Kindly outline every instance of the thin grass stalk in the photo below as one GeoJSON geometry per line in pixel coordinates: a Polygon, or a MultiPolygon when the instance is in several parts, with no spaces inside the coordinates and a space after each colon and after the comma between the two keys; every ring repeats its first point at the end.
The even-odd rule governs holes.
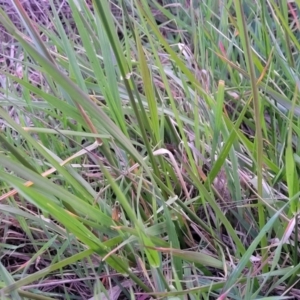
{"type": "Polygon", "coordinates": [[[289,118],[289,122],[287,142],[286,157],[285,156],[286,162],[286,176],[287,182],[290,201],[291,205],[290,208],[290,212],[289,216],[291,217],[297,215],[299,212],[299,200],[297,199],[291,200],[297,193],[298,192],[299,180],[297,176],[297,174],[294,156],[293,145],[293,130],[292,125],[294,117],[294,109],[296,102],[297,97],[298,95],[298,91],[297,87],[295,87],[294,98],[293,96],[292,105],[292,110],[290,111],[289,118]]]}
{"type": "Polygon", "coordinates": [[[261,11],[262,25],[262,34],[264,42],[265,48],[265,53],[266,57],[269,56],[270,50],[270,45],[268,41],[268,37],[267,24],[267,20],[266,16],[267,12],[266,1],[264,0],[260,0],[261,11]]]}
{"type": "Polygon", "coordinates": [[[21,297],[23,297],[27,299],[40,300],[55,300],[55,298],[45,296],[32,293],[27,291],[24,291],[20,289],[18,290],[17,291],[21,297]]]}
{"type": "Polygon", "coordinates": [[[113,28],[110,23],[104,11],[109,11],[105,4],[99,0],[95,0],[95,5],[104,27],[112,48],[116,57],[117,62],[122,76],[124,81],[125,86],[128,93],[129,98],[136,117],[138,121],[145,145],[147,149],[148,153],[155,175],[160,179],[160,174],[149,142],[141,115],[145,113],[139,97],[139,93],[138,92],[134,81],[132,77],[124,56],[120,47],[116,34],[113,34],[113,28]],[[138,107],[134,98],[133,91],[137,95],[137,99],[140,105],[141,111],[138,110],[138,107]]]}
{"type": "MultiPolygon", "coordinates": [[[[252,58],[252,53],[248,35],[247,30],[243,9],[240,1],[236,0],[234,1],[235,5],[240,33],[240,37],[242,41],[248,70],[250,77],[251,87],[253,96],[254,112],[256,135],[256,151],[257,173],[257,189],[258,195],[261,199],[263,196],[263,141],[261,121],[261,107],[260,100],[254,66],[252,58]]],[[[264,206],[262,202],[258,206],[259,224],[260,230],[264,230],[263,229],[266,223],[264,210],[264,206]]],[[[263,235],[261,241],[261,256],[263,259],[267,258],[267,239],[266,235],[263,235]]],[[[264,273],[268,271],[268,267],[266,264],[263,268],[264,273]]]]}
{"type": "MultiPolygon", "coordinates": [[[[290,67],[295,68],[295,64],[291,50],[291,46],[290,48],[291,43],[290,39],[290,35],[291,31],[290,34],[285,26],[283,29],[284,33],[284,37],[285,41],[284,45],[286,53],[288,63],[290,67]]],[[[283,15],[284,19],[282,20],[285,24],[287,23],[286,20],[288,20],[288,6],[287,2],[280,1],[280,9],[283,13],[283,15]]]]}

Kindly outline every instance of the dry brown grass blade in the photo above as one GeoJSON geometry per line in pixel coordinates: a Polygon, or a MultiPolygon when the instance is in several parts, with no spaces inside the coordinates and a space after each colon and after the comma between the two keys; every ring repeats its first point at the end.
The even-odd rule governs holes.
{"type": "Polygon", "coordinates": [[[179,168],[177,163],[173,155],[169,150],[165,149],[159,149],[155,151],[154,150],[153,155],[157,156],[158,155],[162,155],[167,154],[169,157],[178,176],[178,178],[182,186],[184,192],[187,199],[190,199],[190,196],[188,191],[186,185],[179,168]]]}
{"type": "MultiPolygon", "coordinates": [[[[100,145],[97,140],[95,143],[79,151],[65,160],[60,163],[60,166],[64,166],[65,165],[74,159],[87,153],[95,149],[100,145]]],[[[16,189],[14,189],[0,196],[0,201],[2,201],[9,197],[11,197],[17,194],[18,193],[16,189]]],[[[55,172],[57,170],[54,168],[52,168],[48,170],[41,174],[41,176],[46,177],[51,174],[55,172]]],[[[30,181],[26,181],[28,182],[24,183],[24,186],[29,187],[33,185],[34,183],[30,181]]]]}
{"type": "Polygon", "coordinates": [[[272,61],[274,49],[272,49],[269,56],[268,60],[260,76],[257,81],[257,85],[261,83],[262,80],[267,72],[272,61]]]}

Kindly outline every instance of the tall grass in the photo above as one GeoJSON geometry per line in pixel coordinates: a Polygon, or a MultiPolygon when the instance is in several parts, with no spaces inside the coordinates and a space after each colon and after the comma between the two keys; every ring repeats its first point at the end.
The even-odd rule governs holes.
{"type": "Polygon", "coordinates": [[[1,108],[2,130],[0,137],[2,148],[0,155],[2,246],[0,271],[1,297],[17,299],[146,299],[155,298],[178,299],[253,299],[271,296],[275,299],[292,298],[297,291],[299,262],[298,257],[299,141],[299,49],[299,2],[279,3],[275,1],[193,1],[93,1],[93,9],[83,1],[68,1],[72,19],[61,13],[56,2],[49,1],[48,25],[33,23],[19,0],[12,0],[24,28],[23,33],[11,22],[5,12],[1,11],[1,22],[19,50],[11,58],[11,71],[2,66],[1,108]],[[38,84],[33,80],[38,73],[40,80],[38,84]]]}

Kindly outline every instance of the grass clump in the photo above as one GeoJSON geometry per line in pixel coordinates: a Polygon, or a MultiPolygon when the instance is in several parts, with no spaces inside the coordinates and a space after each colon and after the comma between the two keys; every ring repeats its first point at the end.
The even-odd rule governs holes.
{"type": "Polygon", "coordinates": [[[284,4],[277,1],[230,1],[226,3],[215,1],[99,1],[68,1],[61,6],[52,0],[33,14],[33,4],[24,6],[17,0],[12,0],[12,7],[18,15],[7,14],[7,4],[2,7],[0,20],[4,29],[1,56],[1,149],[0,158],[2,238],[0,278],[2,297],[17,299],[157,299],[253,299],[272,296],[277,299],[298,297],[298,229],[299,165],[298,145],[300,105],[299,100],[299,3],[291,1],[284,4]]]}

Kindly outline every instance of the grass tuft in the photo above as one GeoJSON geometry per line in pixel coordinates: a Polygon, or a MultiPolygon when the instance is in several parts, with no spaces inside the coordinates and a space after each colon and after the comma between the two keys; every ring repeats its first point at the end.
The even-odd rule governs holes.
{"type": "Polygon", "coordinates": [[[0,182],[1,237],[0,291],[4,299],[226,299],[299,299],[299,251],[298,246],[299,182],[300,50],[299,1],[204,1],[158,1],[134,0],[41,2],[12,0],[0,4],[1,41],[0,56],[0,143],[0,182]]]}

